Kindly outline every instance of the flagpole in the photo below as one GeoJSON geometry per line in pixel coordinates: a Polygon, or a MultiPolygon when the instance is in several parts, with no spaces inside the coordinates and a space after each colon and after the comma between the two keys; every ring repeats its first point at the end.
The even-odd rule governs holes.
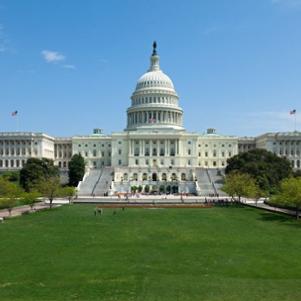
{"type": "Polygon", "coordinates": [[[17,132],[21,131],[20,130],[20,124],[19,120],[19,116],[17,113],[16,117],[17,127],[17,132]]]}
{"type": "Polygon", "coordinates": [[[294,130],[296,133],[296,118],[297,120],[296,116],[297,118],[297,113],[295,113],[294,116],[294,130]]]}

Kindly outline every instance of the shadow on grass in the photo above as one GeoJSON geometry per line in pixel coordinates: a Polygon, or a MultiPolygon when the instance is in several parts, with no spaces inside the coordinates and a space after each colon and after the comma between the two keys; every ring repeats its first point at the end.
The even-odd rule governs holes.
{"type": "Polygon", "coordinates": [[[261,212],[260,215],[260,220],[266,221],[269,222],[279,222],[289,226],[292,226],[301,229],[301,219],[299,220],[295,220],[297,219],[293,216],[289,216],[284,214],[279,213],[267,212],[261,212]]]}

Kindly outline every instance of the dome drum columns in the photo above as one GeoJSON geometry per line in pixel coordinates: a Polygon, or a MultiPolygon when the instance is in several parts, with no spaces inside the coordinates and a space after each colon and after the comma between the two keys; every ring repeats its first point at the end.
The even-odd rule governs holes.
{"type": "Polygon", "coordinates": [[[140,77],[135,90],[131,97],[132,101],[132,106],[127,111],[127,130],[137,130],[140,128],[147,128],[151,129],[158,128],[171,128],[177,130],[183,130],[183,111],[178,103],[178,96],[175,90],[172,82],[170,78],[160,70],[159,59],[155,45],[154,50],[150,59],[151,61],[150,67],[146,73],[140,77]]]}

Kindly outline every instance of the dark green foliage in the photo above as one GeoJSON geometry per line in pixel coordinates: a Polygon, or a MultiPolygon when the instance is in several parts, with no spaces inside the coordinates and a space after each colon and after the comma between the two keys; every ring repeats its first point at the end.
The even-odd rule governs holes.
{"type": "Polygon", "coordinates": [[[84,158],[80,155],[82,154],[77,154],[73,155],[69,163],[69,185],[76,187],[78,184],[83,178],[85,173],[85,163],[84,158]]]}
{"type": "Polygon", "coordinates": [[[59,172],[58,168],[54,165],[52,160],[44,158],[40,159],[35,158],[31,158],[29,159],[28,159],[24,167],[21,169],[20,174],[20,184],[24,189],[24,190],[28,192],[31,190],[36,186],[42,181],[44,181],[52,177],[57,177],[59,176],[59,172]]]}
{"type": "Polygon", "coordinates": [[[95,205],[68,205],[52,210],[47,210],[7,221],[0,225],[0,256],[1,260],[0,277],[0,301],[98,301],[229,301],[301,301],[301,263],[300,259],[301,241],[301,224],[290,217],[274,214],[251,208],[219,207],[208,209],[164,209],[160,210],[134,209],[118,210],[117,214],[113,215],[113,209],[104,209],[102,216],[94,216],[95,205]]]}
{"type": "Polygon", "coordinates": [[[18,171],[6,171],[2,173],[0,173],[0,177],[1,177],[8,180],[8,181],[12,182],[19,183],[20,172],[18,171]]]}
{"type": "Polygon", "coordinates": [[[256,182],[262,190],[272,193],[278,190],[279,184],[281,180],[288,177],[292,175],[292,168],[290,163],[286,158],[281,158],[277,156],[271,152],[261,149],[256,149],[243,153],[239,154],[227,160],[228,164],[226,168],[226,174],[236,171],[249,174],[256,180],[256,182]]]}
{"type": "Polygon", "coordinates": [[[131,185],[131,192],[135,193],[137,190],[137,186],[133,185],[132,187],[131,185]]]}
{"type": "Polygon", "coordinates": [[[294,170],[293,176],[296,177],[301,177],[301,170],[296,170],[295,172],[294,170]]]}

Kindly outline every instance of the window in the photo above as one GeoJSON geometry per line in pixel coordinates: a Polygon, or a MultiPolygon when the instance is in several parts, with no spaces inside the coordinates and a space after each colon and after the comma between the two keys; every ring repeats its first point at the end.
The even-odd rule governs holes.
{"type": "Polygon", "coordinates": [[[97,154],[96,150],[93,150],[93,155],[95,158],[97,154]]]}
{"type": "Polygon", "coordinates": [[[122,160],[118,160],[118,165],[122,165],[122,160]]]}
{"type": "Polygon", "coordinates": [[[188,149],[188,155],[191,155],[191,151],[192,150],[188,149]]]}
{"type": "Polygon", "coordinates": [[[135,161],[135,165],[138,165],[139,164],[139,160],[137,158],[135,161]]]}
{"type": "Polygon", "coordinates": [[[118,151],[119,156],[120,155],[122,154],[122,150],[120,148],[118,151]]]}

